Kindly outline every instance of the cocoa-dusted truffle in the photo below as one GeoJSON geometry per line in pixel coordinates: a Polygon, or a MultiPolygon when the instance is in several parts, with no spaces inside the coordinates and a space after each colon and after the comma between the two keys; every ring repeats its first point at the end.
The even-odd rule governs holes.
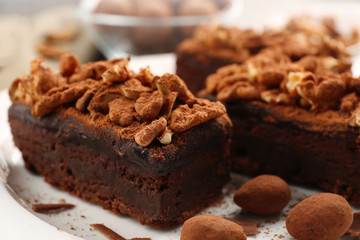
{"type": "Polygon", "coordinates": [[[214,2],[210,0],[201,0],[195,1],[189,0],[186,0],[182,1],[179,7],[179,15],[185,16],[186,15],[195,15],[193,16],[200,15],[210,15],[215,14],[219,10],[215,2],[214,2]]]}
{"type": "Polygon", "coordinates": [[[197,240],[201,239],[214,240],[222,239],[223,240],[246,240],[247,238],[243,228],[239,225],[231,221],[218,216],[212,215],[201,215],[188,219],[184,224],[181,233],[180,240],[197,240]]]}
{"type": "Polygon", "coordinates": [[[262,175],[250,180],[243,185],[236,193],[234,197],[234,202],[244,209],[257,214],[263,215],[267,215],[275,213],[280,211],[287,205],[291,198],[291,191],[288,185],[284,180],[279,177],[272,175],[262,175]]]}
{"type": "MultiPolygon", "coordinates": [[[[173,28],[166,25],[162,26],[161,25],[156,27],[142,26],[132,28],[132,34],[131,36],[133,41],[140,46],[150,46],[148,47],[164,44],[168,41],[173,32],[173,28]]],[[[137,11],[135,15],[140,17],[159,18],[159,19],[173,16],[174,14],[173,10],[169,2],[165,0],[154,0],[150,1],[142,0],[137,0],[137,11]]],[[[166,19],[162,20],[166,22],[166,19]]]]}
{"type": "Polygon", "coordinates": [[[312,196],[302,201],[294,207],[287,217],[286,224],[287,229],[291,236],[299,240],[308,240],[312,239],[321,240],[335,240],[342,236],[350,227],[353,221],[353,217],[352,210],[348,202],[340,195],[328,193],[321,193],[312,196]]]}
{"type": "MultiPolygon", "coordinates": [[[[216,14],[219,10],[217,6],[213,1],[209,0],[191,1],[193,0],[183,0],[179,6],[178,16],[190,16],[207,15],[211,15],[216,14]]],[[[190,26],[186,27],[182,27],[181,30],[182,34],[186,37],[191,37],[194,31],[194,26],[190,26]]]]}
{"type": "Polygon", "coordinates": [[[95,12],[100,13],[114,14],[125,15],[132,15],[135,13],[135,9],[134,2],[131,0],[104,0],[100,1],[95,10],[95,12]]]}

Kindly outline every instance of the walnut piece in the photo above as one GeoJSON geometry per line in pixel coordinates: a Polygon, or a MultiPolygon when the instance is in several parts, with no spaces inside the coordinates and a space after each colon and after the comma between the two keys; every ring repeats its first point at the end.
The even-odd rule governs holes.
{"type": "Polygon", "coordinates": [[[226,87],[221,90],[217,95],[217,99],[220,101],[229,101],[239,99],[244,99],[248,100],[255,99],[259,98],[259,94],[260,92],[259,88],[258,88],[249,82],[247,82],[239,81],[232,85],[226,87]]]}
{"type": "Polygon", "coordinates": [[[112,84],[110,83],[117,82],[123,82],[130,78],[130,74],[128,68],[129,59],[122,59],[124,60],[120,61],[117,63],[111,68],[105,71],[102,75],[102,81],[105,83],[112,84]]]}
{"type": "Polygon", "coordinates": [[[136,100],[135,105],[135,109],[142,119],[146,121],[150,121],[157,117],[162,107],[163,103],[163,94],[158,90],[151,93],[141,93],[139,98],[136,100]]]}
{"type": "Polygon", "coordinates": [[[77,57],[72,54],[62,54],[59,61],[59,71],[62,76],[67,77],[68,77],[75,73],[77,69],[78,69],[80,65],[79,60],[77,57]]]}
{"type": "Polygon", "coordinates": [[[90,89],[89,89],[76,101],[75,108],[80,111],[83,112],[85,112],[86,111],[89,104],[91,100],[95,94],[97,90],[96,88],[92,88],[90,89]]]}
{"type": "Polygon", "coordinates": [[[297,87],[301,82],[312,79],[315,79],[313,73],[309,72],[289,72],[288,77],[288,78],[285,85],[288,92],[292,95],[297,95],[297,87]]]}
{"type": "Polygon", "coordinates": [[[318,58],[315,56],[306,56],[302,58],[296,63],[299,65],[303,67],[305,71],[307,71],[315,73],[317,69],[319,63],[318,62],[318,58]]]}
{"type": "Polygon", "coordinates": [[[322,111],[326,110],[331,109],[337,106],[339,101],[346,91],[346,84],[341,78],[336,75],[325,75],[323,79],[318,82],[321,82],[317,85],[315,81],[309,80],[305,81],[299,84],[296,89],[299,95],[310,103],[312,107],[312,110],[317,111],[322,111]]]}
{"type": "Polygon", "coordinates": [[[102,74],[109,68],[113,65],[108,61],[99,61],[97,62],[92,62],[82,65],[78,68],[76,72],[70,76],[68,82],[70,83],[82,81],[85,79],[89,79],[99,80],[102,78],[102,74]]]}
{"type": "Polygon", "coordinates": [[[174,74],[165,74],[161,77],[155,78],[154,80],[156,87],[164,94],[162,95],[167,95],[171,92],[177,92],[178,94],[178,99],[179,99],[185,102],[195,99],[194,95],[193,95],[187,87],[183,80],[176,75],[174,74]]]}
{"type": "Polygon", "coordinates": [[[174,110],[171,115],[169,128],[175,132],[182,132],[187,130],[195,126],[207,121],[218,117],[222,115],[227,112],[224,105],[219,102],[212,102],[206,99],[197,99],[196,103],[191,108],[187,105],[181,105],[174,110]]]}
{"type": "Polygon", "coordinates": [[[230,86],[236,83],[237,82],[247,82],[249,81],[248,77],[246,73],[236,73],[238,74],[228,75],[230,76],[225,76],[219,79],[216,89],[217,92],[219,92],[223,89],[228,86],[230,86]]]}
{"type": "Polygon", "coordinates": [[[289,94],[281,92],[280,91],[279,89],[273,89],[271,90],[267,90],[260,93],[260,98],[264,101],[271,104],[294,105],[295,103],[295,99],[290,96],[289,94]]]}
{"type": "Polygon", "coordinates": [[[98,82],[91,80],[86,80],[81,82],[71,84],[67,84],[62,86],[53,88],[45,94],[41,96],[37,102],[32,106],[31,112],[33,116],[41,116],[51,112],[55,108],[65,103],[71,102],[79,98],[90,88],[96,86],[98,82]]]}
{"type": "Polygon", "coordinates": [[[43,59],[33,59],[30,64],[30,75],[25,76],[17,79],[13,82],[9,90],[10,97],[13,102],[20,101],[28,105],[34,104],[38,99],[40,97],[54,87],[58,86],[60,81],[60,76],[54,73],[48,68],[43,66],[43,59]]]}
{"type": "Polygon", "coordinates": [[[105,86],[107,85],[100,87],[93,97],[88,105],[87,109],[90,111],[90,114],[99,113],[107,114],[109,110],[109,106],[108,105],[110,102],[116,98],[118,98],[123,95],[122,94],[121,87],[118,85],[105,86]]]}
{"type": "Polygon", "coordinates": [[[140,68],[140,69],[139,73],[135,74],[134,77],[135,78],[139,80],[140,80],[143,85],[151,85],[151,84],[153,80],[154,76],[151,72],[149,68],[149,67],[145,68],[140,68]]]}
{"type": "Polygon", "coordinates": [[[247,71],[250,83],[251,82],[255,82],[257,78],[259,73],[261,72],[261,68],[257,66],[255,66],[255,64],[250,61],[249,61],[247,65],[247,71]]]}
{"type": "Polygon", "coordinates": [[[136,79],[131,79],[127,81],[121,87],[121,88],[123,95],[129,99],[136,100],[139,96],[142,93],[146,92],[150,92],[153,90],[150,88],[142,85],[140,81],[136,79]]]}
{"type": "Polygon", "coordinates": [[[357,108],[352,112],[350,118],[348,120],[348,125],[352,127],[360,127],[360,104],[358,104],[357,108]]]}
{"type": "Polygon", "coordinates": [[[153,120],[150,124],[145,126],[141,129],[135,135],[135,142],[141,146],[145,147],[147,146],[158,136],[166,129],[167,123],[166,119],[162,117],[161,118],[157,120],[153,120]]]}
{"type": "Polygon", "coordinates": [[[158,137],[159,142],[165,145],[170,144],[172,140],[172,137],[173,133],[167,126],[166,128],[162,134],[158,137]]]}
{"type": "Polygon", "coordinates": [[[284,80],[285,76],[284,72],[279,69],[274,67],[275,68],[267,68],[262,71],[258,74],[258,82],[261,84],[272,87],[279,87],[283,80],[284,80]]]}
{"type": "Polygon", "coordinates": [[[349,113],[350,112],[355,108],[358,102],[358,98],[355,92],[345,95],[341,100],[340,109],[343,112],[349,113]]]}
{"type": "Polygon", "coordinates": [[[49,68],[43,66],[43,59],[35,59],[31,61],[30,66],[30,71],[32,78],[30,88],[30,94],[36,98],[36,97],[45,93],[51,89],[52,88],[58,85],[60,77],[56,74],[49,68]]]}
{"type": "Polygon", "coordinates": [[[165,96],[163,96],[163,105],[161,110],[159,114],[161,116],[168,120],[170,116],[175,103],[177,98],[178,94],[177,92],[171,92],[171,93],[165,96]]]}
{"type": "Polygon", "coordinates": [[[134,110],[134,101],[128,99],[122,96],[120,97],[115,99],[109,103],[109,117],[112,122],[118,124],[123,127],[130,126],[133,121],[133,119],[136,114],[134,110]]]}

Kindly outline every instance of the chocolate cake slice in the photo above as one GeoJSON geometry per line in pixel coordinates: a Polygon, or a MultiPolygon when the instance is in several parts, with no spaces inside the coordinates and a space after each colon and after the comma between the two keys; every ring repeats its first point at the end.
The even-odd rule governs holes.
{"type": "Polygon", "coordinates": [[[240,64],[265,49],[276,49],[287,55],[291,61],[297,61],[301,58],[308,55],[323,56],[327,56],[332,57],[343,62],[345,70],[349,70],[349,55],[345,47],[358,41],[357,33],[353,34],[354,38],[341,35],[335,27],[335,23],[333,18],[325,18],[321,21],[312,18],[308,16],[302,16],[291,19],[284,27],[277,29],[267,29],[262,32],[257,32],[251,29],[241,29],[233,27],[224,27],[217,25],[207,25],[198,27],[194,33],[193,37],[185,40],[178,45],[176,52],[177,57],[176,72],[179,76],[185,80],[190,90],[196,93],[205,86],[205,80],[208,75],[215,72],[219,68],[231,64],[240,64]]]}
{"type": "Polygon", "coordinates": [[[353,204],[360,204],[360,158],[359,143],[360,109],[358,93],[360,94],[360,79],[352,77],[351,72],[342,72],[339,61],[328,61],[327,57],[307,56],[296,62],[286,61],[286,54],[264,51],[254,57],[249,59],[243,65],[231,65],[220,68],[216,73],[209,76],[206,81],[206,89],[201,92],[224,102],[234,126],[231,150],[232,170],[250,175],[256,175],[264,173],[274,174],[295,182],[316,185],[326,190],[340,194],[353,204]],[[249,71],[248,65],[252,65],[252,72],[249,71]]]}
{"type": "Polygon", "coordinates": [[[182,80],[174,74],[166,74],[160,77],[152,75],[148,69],[142,69],[137,74],[128,69],[128,59],[118,59],[79,65],[77,59],[71,55],[64,55],[60,62],[60,73],[56,74],[42,65],[42,60],[37,59],[32,61],[30,75],[17,79],[10,88],[10,95],[13,103],[9,110],[9,120],[15,144],[21,151],[27,168],[34,170],[44,176],[45,180],[54,186],[71,193],[85,200],[96,203],[115,213],[132,216],[142,223],[162,228],[178,225],[217,199],[221,193],[223,185],[229,180],[229,156],[231,122],[227,116],[225,108],[221,103],[196,98],[191,94],[182,80]]]}

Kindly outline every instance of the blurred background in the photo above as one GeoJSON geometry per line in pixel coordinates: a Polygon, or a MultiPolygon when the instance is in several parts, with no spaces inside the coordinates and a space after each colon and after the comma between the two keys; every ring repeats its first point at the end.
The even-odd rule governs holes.
{"type": "Polygon", "coordinates": [[[63,52],[70,52],[76,54],[82,62],[94,61],[106,58],[134,56],[155,56],[151,54],[172,54],[178,43],[183,39],[191,36],[193,30],[197,25],[212,22],[240,27],[250,27],[260,30],[267,26],[274,26],[283,24],[289,17],[305,13],[316,16],[333,15],[338,18],[337,24],[345,31],[356,25],[360,26],[360,1],[353,0],[210,0],[0,0],[0,89],[6,89],[14,79],[29,72],[29,61],[34,58],[39,57],[45,58],[48,66],[57,69],[57,59],[63,52]]]}

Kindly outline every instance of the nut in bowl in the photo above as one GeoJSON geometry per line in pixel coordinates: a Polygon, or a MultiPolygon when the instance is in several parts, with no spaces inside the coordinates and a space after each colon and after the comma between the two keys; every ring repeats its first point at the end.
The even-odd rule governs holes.
{"type": "Polygon", "coordinates": [[[176,45],[184,39],[191,36],[195,27],[202,24],[213,22],[217,22],[223,25],[230,24],[239,17],[242,11],[243,0],[203,0],[199,1],[183,0],[155,0],[151,1],[141,0],[82,0],[79,5],[78,12],[86,30],[97,46],[105,55],[108,58],[123,56],[130,54],[138,55],[171,52],[175,50],[176,45]]]}

